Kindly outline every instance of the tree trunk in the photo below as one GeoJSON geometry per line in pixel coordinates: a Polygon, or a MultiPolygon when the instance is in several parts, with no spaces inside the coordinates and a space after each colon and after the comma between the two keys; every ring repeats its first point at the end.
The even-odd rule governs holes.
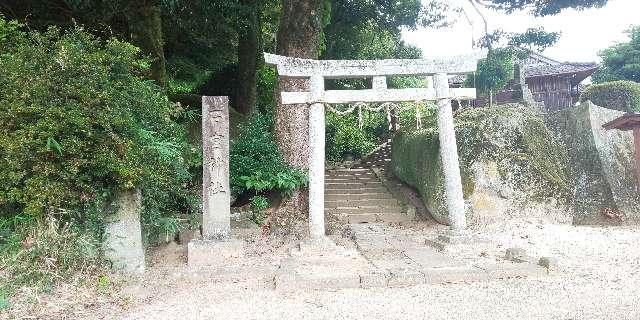
{"type": "Polygon", "coordinates": [[[133,0],[130,4],[127,16],[128,25],[131,41],[142,50],[143,54],[150,56],[151,62],[150,78],[156,81],[158,85],[164,87],[166,84],[166,64],[164,52],[161,9],[159,5],[152,0],[133,0]]]}
{"type": "MultiPolygon", "coordinates": [[[[276,54],[293,57],[316,59],[318,55],[324,6],[324,0],[283,0],[283,12],[277,36],[276,54]]],[[[287,163],[297,168],[304,170],[308,169],[308,139],[309,135],[308,124],[309,106],[305,104],[299,105],[282,105],[280,99],[280,91],[307,91],[309,84],[307,79],[294,79],[279,77],[276,92],[277,101],[274,117],[274,132],[275,140],[287,163]]],[[[307,190],[297,190],[290,199],[286,200],[274,214],[271,219],[271,226],[274,231],[297,234],[306,233],[307,228],[308,204],[307,190]]]]}
{"type": "Polygon", "coordinates": [[[260,38],[259,9],[256,4],[256,0],[241,0],[240,3],[244,6],[239,31],[238,56],[238,73],[236,89],[235,109],[239,112],[246,115],[250,114],[255,106],[257,99],[257,75],[258,61],[260,61],[260,38]]]}

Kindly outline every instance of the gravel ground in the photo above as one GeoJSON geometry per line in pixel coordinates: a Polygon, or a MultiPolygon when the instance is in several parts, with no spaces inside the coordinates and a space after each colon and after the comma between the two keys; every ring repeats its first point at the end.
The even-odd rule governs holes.
{"type": "MultiPolygon", "coordinates": [[[[464,319],[640,319],[640,230],[636,227],[578,227],[533,221],[490,224],[474,231],[490,241],[470,247],[452,250],[450,254],[465,257],[481,252],[490,259],[512,246],[523,247],[533,256],[551,255],[558,259],[561,268],[551,276],[538,279],[516,279],[454,284],[424,285],[405,288],[367,289],[351,289],[328,291],[303,291],[292,293],[283,293],[263,288],[250,278],[219,282],[205,276],[196,277],[187,281],[176,279],[172,281],[157,275],[154,282],[143,284],[148,295],[143,299],[137,299],[119,315],[96,315],[96,318],[151,319],[464,319]]],[[[415,226],[409,233],[420,234],[415,226]]]]}

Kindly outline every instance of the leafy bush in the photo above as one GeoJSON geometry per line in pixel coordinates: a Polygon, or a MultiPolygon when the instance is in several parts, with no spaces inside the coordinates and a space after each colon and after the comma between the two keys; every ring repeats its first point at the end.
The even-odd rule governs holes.
{"type": "Polygon", "coordinates": [[[231,142],[230,155],[230,183],[233,194],[237,196],[250,192],[256,194],[264,191],[276,189],[287,195],[307,183],[306,175],[299,170],[294,169],[286,164],[274,141],[270,130],[272,122],[271,114],[255,112],[240,130],[240,136],[231,142]]]}
{"type": "Polygon", "coordinates": [[[270,204],[267,198],[258,194],[250,199],[250,206],[253,211],[253,215],[252,220],[259,225],[263,225],[266,217],[265,210],[269,208],[270,204]]]}
{"type": "MultiPolygon", "coordinates": [[[[174,121],[181,113],[168,100],[162,89],[141,76],[149,66],[148,61],[141,59],[139,49],[117,39],[99,40],[77,27],[65,32],[53,27],[43,33],[12,30],[12,37],[3,37],[0,46],[0,148],[0,222],[26,220],[29,225],[7,224],[0,245],[8,244],[14,237],[29,237],[21,229],[37,234],[45,231],[37,228],[54,219],[61,230],[48,230],[51,241],[57,241],[54,236],[62,236],[60,249],[75,250],[90,261],[77,246],[88,242],[99,243],[103,232],[102,222],[111,211],[107,205],[115,191],[136,188],[142,189],[144,210],[142,216],[144,230],[151,240],[172,219],[186,210],[193,201],[186,188],[190,177],[184,155],[188,152],[185,129],[174,121]],[[73,233],[65,228],[73,224],[73,233]],[[93,240],[83,240],[87,233],[93,240]],[[77,235],[75,241],[67,237],[77,235]]],[[[54,242],[49,246],[42,243],[24,263],[56,255],[54,242]]],[[[6,34],[8,24],[0,18],[0,34],[6,34]]],[[[69,269],[74,269],[73,264],[68,262],[69,269]]]]}
{"type": "Polygon", "coordinates": [[[589,100],[595,104],[602,107],[627,112],[640,112],[640,84],[632,81],[614,81],[598,84],[594,84],[587,87],[582,93],[580,97],[580,101],[584,101],[589,100]]]}
{"type": "Polygon", "coordinates": [[[347,155],[351,155],[355,158],[360,158],[373,150],[379,142],[379,136],[386,134],[386,115],[382,114],[373,114],[364,116],[363,111],[363,130],[359,128],[357,119],[354,114],[342,115],[337,115],[333,113],[328,113],[326,117],[326,159],[333,161],[342,161],[347,155]]]}

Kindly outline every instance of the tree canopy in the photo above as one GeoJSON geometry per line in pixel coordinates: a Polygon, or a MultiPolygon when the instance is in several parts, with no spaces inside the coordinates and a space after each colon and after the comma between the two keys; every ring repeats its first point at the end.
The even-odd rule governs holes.
{"type": "Polygon", "coordinates": [[[629,42],[625,42],[614,45],[601,51],[599,55],[602,59],[602,65],[599,69],[593,76],[593,81],[597,83],[609,81],[622,80],[628,80],[636,82],[640,82],[640,26],[635,26],[626,31],[630,38],[629,42]]]}

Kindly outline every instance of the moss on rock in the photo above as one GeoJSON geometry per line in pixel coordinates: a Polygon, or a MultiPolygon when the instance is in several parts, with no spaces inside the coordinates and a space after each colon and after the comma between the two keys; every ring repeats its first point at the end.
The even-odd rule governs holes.
{"type": "MultiPolygon", "coordinates": [[[[569,202],[571,190],[569,186],[568,155],[566,150],[545,125],[543,115],[536,111],[518,104],[514,104],[491,108],[466,109],[454,119],[457,139],[464,196],[467,204],[467,217],[473,222],[486,221],[486,218],[499,218],[505,215],[517,215],[526,204],[552,202],[565,204],[569,202]]],[[[394,137],[392,147],[392,170],[396,176],[408,184],[418,189],[422,196],[423,200],[435,219],[442,223],[447,223],[447,211],[444,190],[444,179],[439,151],[438,131],[435,121],[426,121],[427,127],[420,130],[402,130],[394,137]]]]}

